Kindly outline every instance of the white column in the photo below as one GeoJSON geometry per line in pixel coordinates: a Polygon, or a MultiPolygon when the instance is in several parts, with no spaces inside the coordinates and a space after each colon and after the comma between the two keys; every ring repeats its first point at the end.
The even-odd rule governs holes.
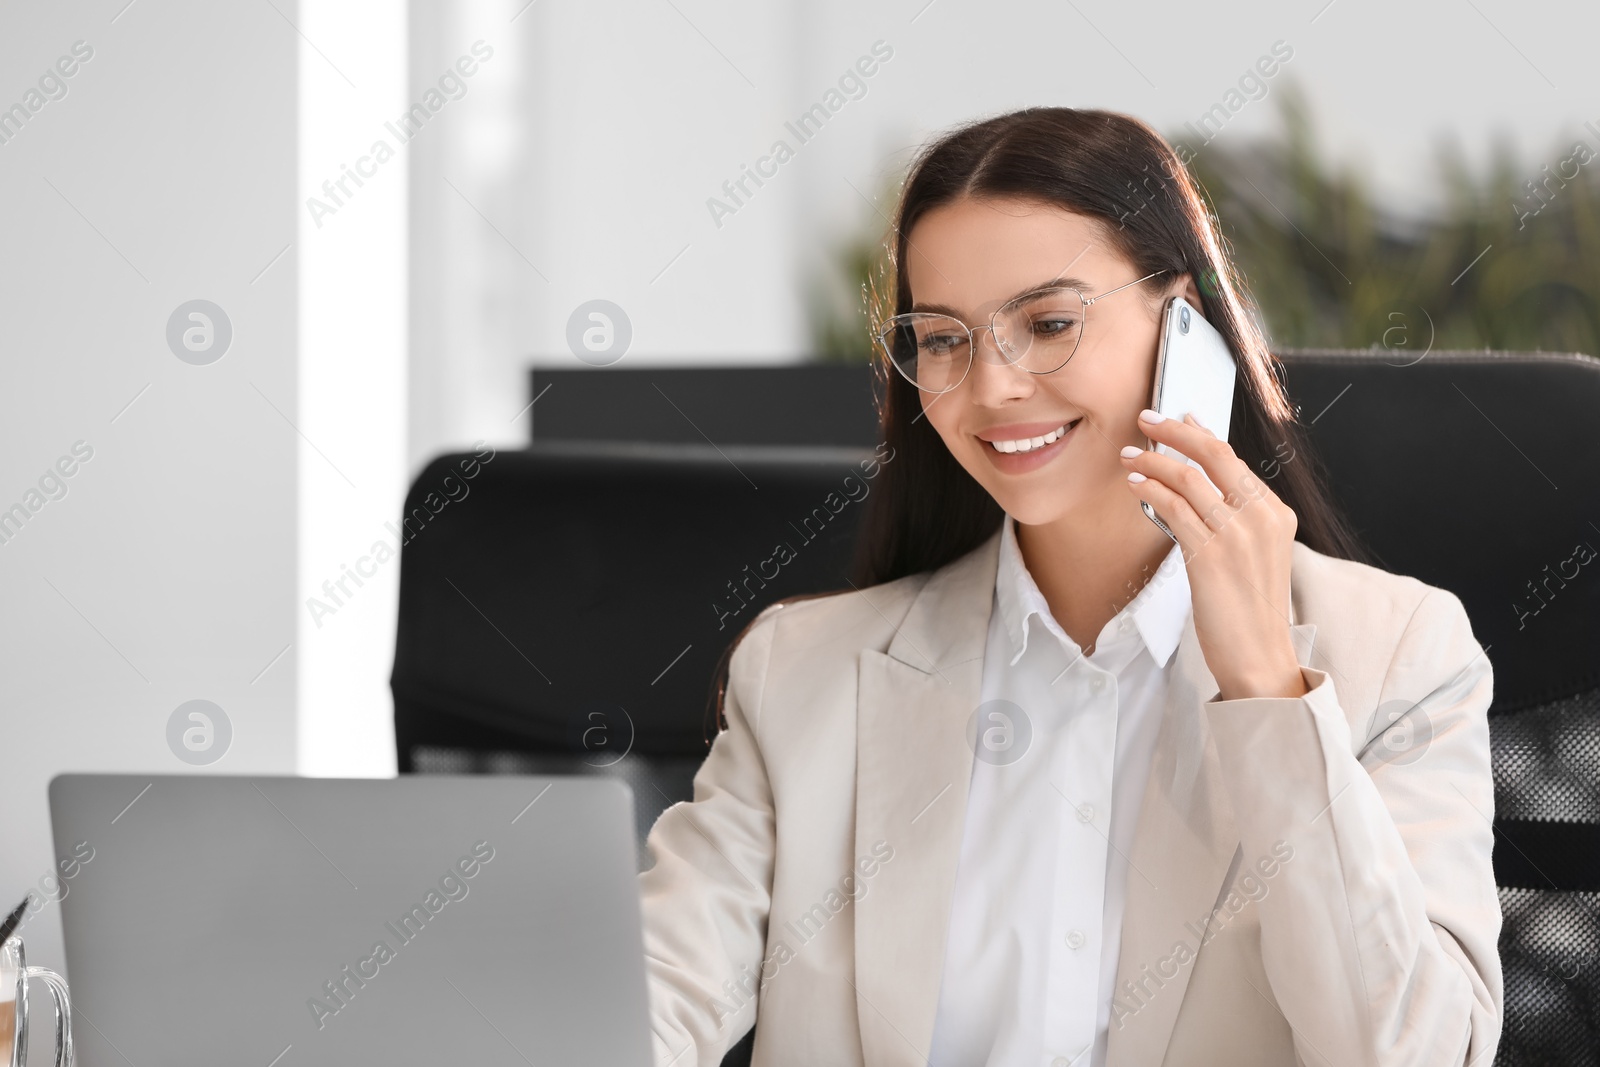
{"type": "Polygon", "coordinates": [[[403,117],[408,109],[406,6],[374,0],[302,0],[299,10],[299,305],[299,554],[297,587],[298,771],[314,776],[387,776],[396,772],[388,678],[392,664],[398,589],[398,542],[385,526],[398,521],[406,488],[407,200],[409,153],[403,117]]]}

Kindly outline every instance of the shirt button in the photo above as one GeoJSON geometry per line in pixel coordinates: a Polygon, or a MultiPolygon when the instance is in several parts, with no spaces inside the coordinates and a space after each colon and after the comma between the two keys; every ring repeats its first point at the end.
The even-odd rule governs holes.
{"type": "Polygon", "coordinates": [[[1086,803],[1077,807],[1077,814],[1080,821],[1085,823],[1089,823],[1093,821],[1095,814],[1095,808],[1091,805],[1086,803]]]}
{"type": "Polygon", "coordinates": [[[1066,944],[1071,948],[1075,950],[1083,947],[1085,943],[1085,935],[1079,930],[1075,929],[1068,932],[1065,937],[1066,944]]]}
{"type": "Polygon", "coordinates": [[[1103,690],[1105,686],[1105,680],[1103,676],[1096,675],[1091,682],[1091,688],[1097,692],[1103,690]]]}
{"type": "Polygon", "coordinates": [[[1058,1056],[1052,1060],[1051,1067],[1072,1067],[1071,1062],[1065,1057],[1060,1057],[1058,1056]]]}

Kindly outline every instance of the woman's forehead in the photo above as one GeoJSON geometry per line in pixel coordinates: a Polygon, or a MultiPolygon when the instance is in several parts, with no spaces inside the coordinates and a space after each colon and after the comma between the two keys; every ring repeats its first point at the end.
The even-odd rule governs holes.
{"type": "Polygon", "coordinates": [[[1115,272],[1121,257],[1110,247],[1097,220],[1054,205],[1018,200],[975,200],[966,198],[939,207],[921,218],[907,236],[906,261],[908,282],[914,302],[976,309],[998,305],[1013,296],[1053,279],[1070,277],[1089,282],[1115,272]]]}

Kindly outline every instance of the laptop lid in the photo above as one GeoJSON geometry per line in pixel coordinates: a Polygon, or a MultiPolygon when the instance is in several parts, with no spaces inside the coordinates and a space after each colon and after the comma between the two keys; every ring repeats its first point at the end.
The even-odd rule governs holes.
{"type": "Polygon", "coordinates": [[[91,855],[61,903],[78,1057],[84,1067],[159,1064],[171,1067],[236,1062],[271,1067],[365,1064],[649,1064],[651,1055],[630,793],[623,783],[603,778],[431,776],[358,780],[265,777],[65,774],[52,779],[48,792],[57,856],[91,855]]]}

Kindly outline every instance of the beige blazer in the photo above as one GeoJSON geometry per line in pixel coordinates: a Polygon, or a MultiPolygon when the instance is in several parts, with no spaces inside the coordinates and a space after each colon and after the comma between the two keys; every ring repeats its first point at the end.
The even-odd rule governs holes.
{"type": "MultiPolygon", "coordinates": [[[[1310,693],[1303,697],[1220,700],[1190,619],[1176,653],[1168,700],[1134,840],[1108,1058],[1110,1066],[1490,1064],[1500,1031],[1503,986],[1496,946],[1501,920],[1491,862],[1493,797],[1486,712],[1491,702],[1492,670],[1455,595],[1413,579],[1320,554],[1296,542],[1291,567],[1292,634],[1310,693]]],[[[927,1064],[971,770],[970,724],[977,709],[1000,534],[940,571],[763,611],[731,660],[723,731],[694,780],[694,801],[669,807],[651,830],[640,884],[657,1064],[712,1065],[756,1022],[755,1065],[927,1064]]]]}

